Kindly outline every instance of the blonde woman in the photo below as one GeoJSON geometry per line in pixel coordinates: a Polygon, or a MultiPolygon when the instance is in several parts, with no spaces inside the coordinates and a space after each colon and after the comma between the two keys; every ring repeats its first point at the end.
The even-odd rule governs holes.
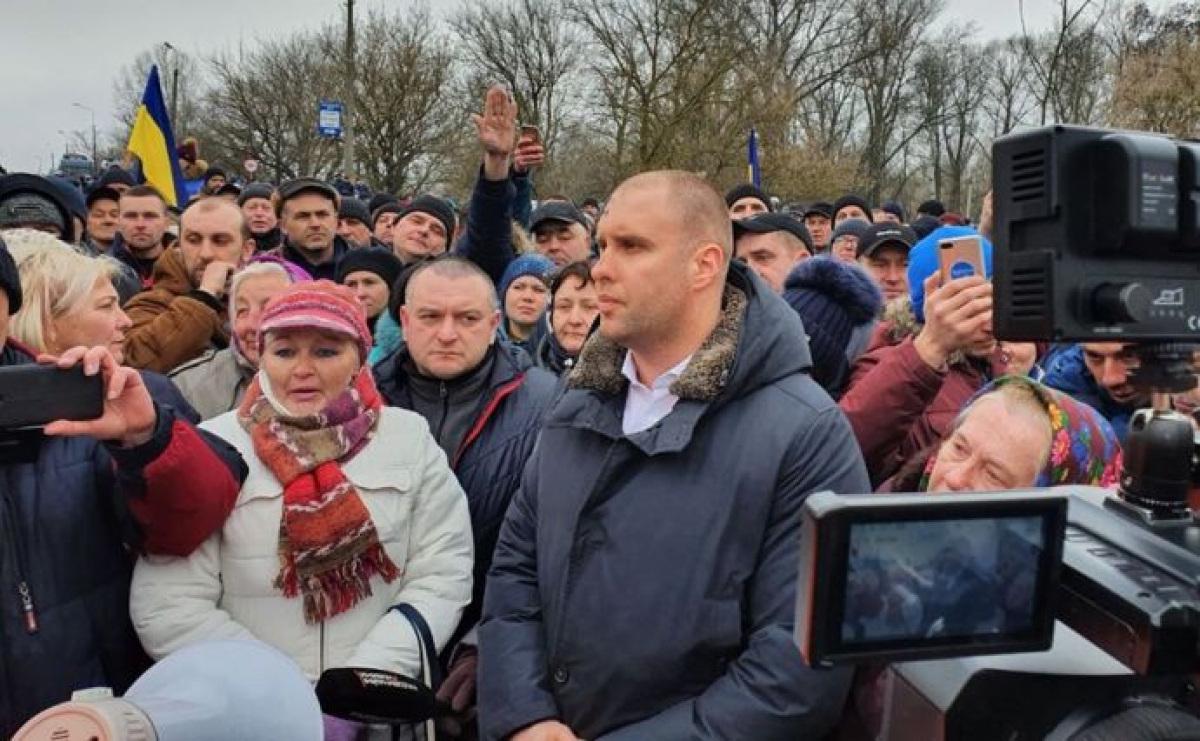
{"type": "MultiPolygon", "coordinates": [[[[10,320],[10,339],[21,343],[35,354],[61,355],[72,347],[106,347],[118,363],[124,363],[126,333],[132,322],[122,309],[114,283],[122,274],[122,265],[111,258],[86,256],[50,234],[33,230],[22,229],[6,232],[4,238],[17,266],[24,296],[21,308],[10,320]]],[[[151,372],[141,372],[142,378],[155,402],[172,406],[181,417],[193,423],[201,421],[194,410],[167,377],[151,372]]]]}

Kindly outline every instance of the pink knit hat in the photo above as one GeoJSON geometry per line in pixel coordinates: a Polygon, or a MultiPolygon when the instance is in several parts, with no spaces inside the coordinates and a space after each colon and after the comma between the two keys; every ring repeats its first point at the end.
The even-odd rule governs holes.
{"type": "Polygon", "coordinates": [[[263,355],[267,333],[287,329],[314,329],[345,336],[355,341],[363,361],[367,358],[372,340],[363,309],[350,289],[327,280],[301,282],[292,285],[271,300],[265,308],[258,333],[259,353],[263,355]]]}

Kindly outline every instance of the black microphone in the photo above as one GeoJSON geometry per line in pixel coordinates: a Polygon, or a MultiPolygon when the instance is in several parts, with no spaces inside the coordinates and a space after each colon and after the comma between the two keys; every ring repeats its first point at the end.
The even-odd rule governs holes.
{"type": "Polygon", "coordinates": [[[390,725],[417,724],[453,713],[449,704],[438,699],[433,690],[419,680],[391,672],[375,669],[350,667],[330,669],[322,672],[316,687],[317,698],[323,712],[336,717],[361,723],[390,725]]]}

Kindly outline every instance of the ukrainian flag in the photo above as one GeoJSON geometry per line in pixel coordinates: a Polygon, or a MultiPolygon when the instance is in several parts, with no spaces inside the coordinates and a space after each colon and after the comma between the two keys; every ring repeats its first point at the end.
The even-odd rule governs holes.
{"type": "Polygon", "coordinates": [[[162,194],[169,206],[180,206],[186,203],[184,181],[176,154],[176,147],[161,87],[157,66],[152,66],[142,101],[136,113],[127,150],[140,159],[142,172],[146,182],[154,187],[162,194]]]}

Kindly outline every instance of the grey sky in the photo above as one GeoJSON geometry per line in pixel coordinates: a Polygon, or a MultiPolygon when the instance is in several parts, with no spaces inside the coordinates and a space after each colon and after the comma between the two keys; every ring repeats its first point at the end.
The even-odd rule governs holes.
{"type": "MultiPolygon", "coordinates": [[[[112,86],[119,70],[141,52],[165,40],[188,54],[203,55],[257,39],[286,35],[301,29],[318,27],[337,18],[342,11],[340,0],[108,0],[99,4],[93,0],[0,0],[6,13],[0,29],[0,97],[0,163],[11,171],[35,171],[63,153],[64,139],[59,132],[90,128],[89,113],[73,106],[74,101],[94,109],[98,128],[114,127],[112,86]]],[[[1019,30],[1018,0],[948,0],[943,20],[975,23],[983,38],[1003,37],[1019,30]]],[[[1026,15],[1031,27],[1046,27],[1050,23],[1053,0],[1027,0],[1026,15]]],[[[401,11],[412,6],[412,0],[357,0],[359,8],[401,11]]],[[[457,0],[434,0],[429,6],[441,13],[457,5],[457,0]]]]}

